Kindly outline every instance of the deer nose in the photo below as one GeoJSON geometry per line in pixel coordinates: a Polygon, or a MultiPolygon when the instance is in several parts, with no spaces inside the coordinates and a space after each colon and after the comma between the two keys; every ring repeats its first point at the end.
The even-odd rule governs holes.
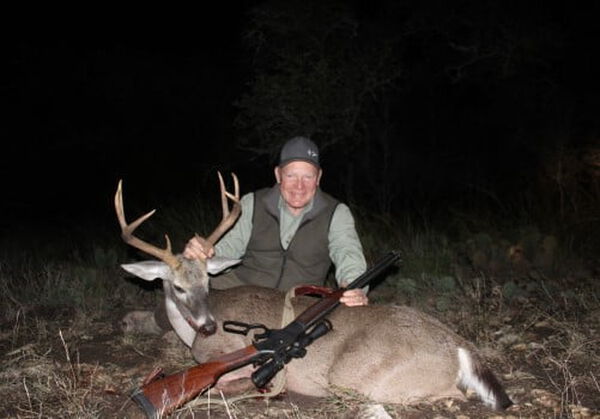
{"type": "Polygon", "coordinates": [[[212,321],[209,321],[199,328],[198,332],[202,334],[204,336],[209,336],[213,335],[216,331],[217,327],[215,322],[211,320],[212,321]]]}
{"type": "Polygon", "coordinates": [[[215,333],[217,328],[216,322],[212,318],[207,320],[201,324],[201,322],[195,321],[188,317],[187,320],[188,324],[198,333],[206,337],[211,335],[215,333]]]}

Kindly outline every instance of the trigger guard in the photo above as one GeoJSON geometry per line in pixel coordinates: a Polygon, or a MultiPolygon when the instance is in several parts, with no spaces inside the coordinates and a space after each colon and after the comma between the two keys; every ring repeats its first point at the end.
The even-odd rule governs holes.
{"type": "Polygon", "coordinates": [[[225,332],[247,336],[253,330],[258,329],[262,329],[263,332],[259,334],[254,334],[253,339],[257,337],[263,338],[263,336],[267,337],[270,331],[265,325],[261,324],[250,324],[242,322],[234,321],[223,321],[222,327],[225,332]]]}

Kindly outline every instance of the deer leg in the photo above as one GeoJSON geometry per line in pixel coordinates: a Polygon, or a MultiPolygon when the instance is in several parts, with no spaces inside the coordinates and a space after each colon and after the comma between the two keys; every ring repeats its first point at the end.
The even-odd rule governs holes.
{"type": "Polygon", "coordinates": [[[137,310],[129,312],[122,318],[120,328],[125,333],[134,333],[155,335],[159,335],[172,330],[173,329],[168,319],[164,302],[163,302],[153,311],[147,311],[137,310]]]}
{"type": "Polygon", "coordinates": [[[120,326],[121,330],[125,333],[150,334],[151,335],[160,335],[163,331],[156,322],[154,318],[154,314],[150,311],[141,311],[137,310],[128,313],[122,318],[120,326]]]}
{"type": "Polygon", "coordinates": [[[153,312],[153,317],[156,324],[160,329],[164,331],[168,331],[173,330],[173,328],[168,318],[165,303],[163,300],[153,312]]]}

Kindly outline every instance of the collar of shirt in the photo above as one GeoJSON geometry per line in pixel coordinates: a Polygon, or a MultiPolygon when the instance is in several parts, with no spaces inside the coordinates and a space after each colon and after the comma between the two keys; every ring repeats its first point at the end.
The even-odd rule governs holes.
{"type": "Polygon", "coordinates": [[[311,200],[307,206],[303,208],[299,215],[295,216],[290,212],[282,197],[280,195],[278,204],[279,212],[280,242],[281,241],[282,248],[287,249],[297,230],[305,214],[309,212],[313,207],[314,200],[311,200]]]}

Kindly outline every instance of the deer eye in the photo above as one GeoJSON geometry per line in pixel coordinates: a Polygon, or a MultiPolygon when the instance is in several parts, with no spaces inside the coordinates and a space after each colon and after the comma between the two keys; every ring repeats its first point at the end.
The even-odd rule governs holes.
{"type": "Polygon", "coordinates": [[[176,292],[180,293],[184,293],[184,289],[181,287],[177,285],[173,285],[174,288],[176,292]]]}

